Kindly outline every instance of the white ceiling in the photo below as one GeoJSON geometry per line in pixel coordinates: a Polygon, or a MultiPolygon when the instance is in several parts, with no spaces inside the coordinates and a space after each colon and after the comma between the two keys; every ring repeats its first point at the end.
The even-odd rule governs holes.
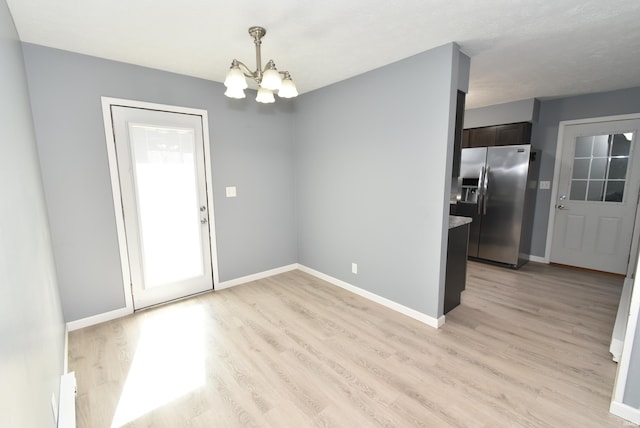
{"type": "MultiPolygon", "coordinates": [[[[222,82],[233,57],[255,68],[254,45],[246,30],[258,24],[268,29],[263,44],[263,61],[273,58],[280,70],[289,70],[302,94],[449,42],[456,41],[471,59],[471,78],[466,107],[476,107],[535,97],[543,98],[596,92],[640,86],[640,1],[636,0],[324,0],[275,0],[259,2],[254,0],[7,0],[22,41],[145,66],[222,82]]],[[[413,87],[421,82],[406,82],[413,87]]]]}

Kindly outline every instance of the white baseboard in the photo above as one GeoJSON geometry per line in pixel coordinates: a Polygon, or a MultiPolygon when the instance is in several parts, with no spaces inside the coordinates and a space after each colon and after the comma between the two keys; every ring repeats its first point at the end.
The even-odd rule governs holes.
{"type": "Polygon", "coordinates": [[[410,317],[434,328],[440,328],[446,320],[444,315],[437,319],[405,306],[350,284],[310,268],[303,265],[298,265],[298,269],[346,290],[405,315],[410,317]]]}
{"type": "Polygon", "coordinates": [[[273,269],[226,281],[219,283],[215,285],[215,291],[219,291],[228,288],[254,281],[272,276],[294,270],[298,268],[298,264],[292,264],[282,267],[273,269]]]}
{"type": "Polygon", "coordinates": [[[104,322],[129,315],[134,312],[129,308],[122,308],[116,310],[81,319],[73,321],[67,323],[67,327],[68,331],[72,331],[104,322]]]}
{"type": "MultiPolygon", "coordinates": [[[[228,288],[298,269],[317,277],[339,287],[412,318],[432,327],[437,328],[441,327],[445,321],[444,315],[439,318],[434,318],[425,314],[375,294],[302,265],[298,264],[293,264],[218,283],[215,287],[215,292],[228,288]]],[[[74,321],[67,322],[67,330],[71,331],[105,322],[131,314],[133,311],[128,308],[122,308],[120,309],[74,321]]]]}
{"type": "Polygon", "coordinates": [[[627,324],[630,312],[631,296],[634,282],[633,278],[626,277],[624,281],[623,288],[621,294],[615,321],[612,333],[610,348],[610,352],[613,356],[613,361],[618,362],[621,357],[626,333],[627,324]]]}
{"type": "MultiPolygon", "coordinates": [[[[74,321],[66,323],[67,331],[72,331],[129,315],[134,311],[130,308],[123,308],[74,321]]],[[[262,272],[231,280],[218,283],[215,287],[216,291],[253,281],[282,273],[299,268],[297,264],[292,264],[286,266],[262,272]]]]}
{"type": "Polygon", "coordinates": [[[635,424],[640,424],[640,409],[635,408],[625,404],[613,401],[610,407],[610,411],[611,413],[635,424]]]}
{"type": "Polygon", "coordinates": [[[619,339],[613,338],[610,344],[609,352],[610,352],[612,356],[612,360],[617,363],[618,363],[622,353],[624,342],[624,341],[619,339]]]}
{"type": "Polygon", "coordinates": [[[529,261],[533,261],[534,262],[548,264],[548,261],[543,257],[533,255],[529,255],[529,261]]]}

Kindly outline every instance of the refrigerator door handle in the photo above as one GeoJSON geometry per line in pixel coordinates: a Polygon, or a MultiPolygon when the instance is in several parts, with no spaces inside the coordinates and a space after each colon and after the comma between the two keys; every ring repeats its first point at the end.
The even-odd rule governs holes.
{"type": "Polygon", "coordinates": [[[488,193],[489,181],[489,176],[490,168],[488,165],[484,171],[483,190],[483,215],[487,214],[488,193]]]}
{"type": "Polygon", "coordinates": [[[478,215],[482,215],[482,208],[484,200],[484,193],[483,195],[484,190],[485,170],[485,166],[482,166],[479,181],[477,194],[478,196],[477,206],[478,208],[478,215]]]}

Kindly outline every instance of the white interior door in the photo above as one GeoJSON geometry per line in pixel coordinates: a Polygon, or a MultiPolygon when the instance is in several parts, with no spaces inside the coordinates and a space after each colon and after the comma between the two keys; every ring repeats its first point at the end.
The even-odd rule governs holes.
{"type": "Polygon", "coordinates": [[[550,262],[581,267],[619,274],[626,274],[628,264],[640,184],[640,169],[637,142],[640,120],[621,120],[608,122],[568,125],[565,129],[558,187],[550,262]]]}
{"type": "Polygon", "coordinates": [[[197,115],[111,105],[111,112],[115,142],[130,271],[134,308],[139,309],[208,290],[213,289],[211,249],[209,229],[209,211],[207,203],[202,116],[197,115]]]}

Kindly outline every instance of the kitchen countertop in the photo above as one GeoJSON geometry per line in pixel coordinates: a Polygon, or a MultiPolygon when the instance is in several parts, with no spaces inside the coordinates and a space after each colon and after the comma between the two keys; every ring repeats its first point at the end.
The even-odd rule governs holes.
{"type": "Polygon", "coordinates": [[[449,218],[449,229],[455,228],[472,222],[472,219],[468,217],[464,217],[460,216],[450,215],[449,218]]]}

